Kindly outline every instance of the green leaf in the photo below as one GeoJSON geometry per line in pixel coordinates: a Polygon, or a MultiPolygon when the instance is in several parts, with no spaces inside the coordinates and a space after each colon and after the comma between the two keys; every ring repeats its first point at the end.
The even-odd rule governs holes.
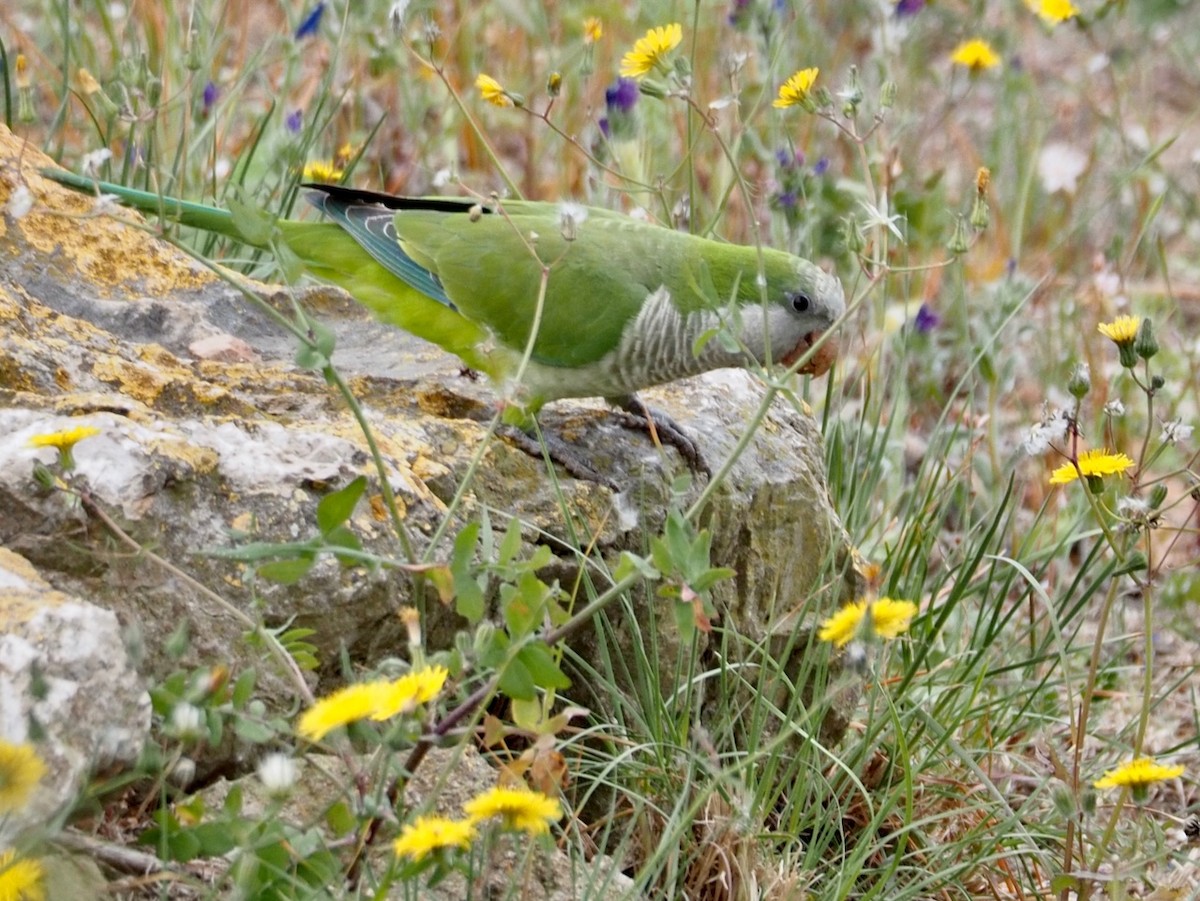
{"type": "Polygon", "coordinates": [[[680,636],[681,644],[685,647],[689,646],[694,639],[697,628],[693,607],[690,602],[682,601],[677,601],[672,604],[673,613],[680,636]]]}
{"type": "Polygon", "coordinates": [[[241,814],[243,800],[243,790],[240,784],[234,783],[226,796],[223,806],[223,810],[227,817],[235,817],[241,814]]]}
{"type": "Polygon", "coordinates": [[[713,567],[705,571],[695,578],[692,583],[693,590],[700,594],[707,591],[710,587],[718,582],[732,578],[736,574],[733,569],[725,567],[713,567]]]}
{"type": "Polygon", "coordinates": [[[570,687],[571,681],[560,669],[553,654],[544,642],[537,641],[526,645],[517,653],[517,658],[528,670],[535,683],[545,689],[564,689],[570,687]]]}
{"type": "Polygon", "coordinates": [[[473,570],[474,554],[481,527],[479,522],[472,522],[456,535],[451,562],[451,571],[453,576],[456,599],[456,611],[472,624],[479,622],[485,611],[485,599],[483,591],[475,577],[473,570]]]}
{"type": "Polygon", "coordinates": [[[516,585],[501,585],[501,599],[504,618],[510,634],[515,639],[531,633],[539,624],[550,590],[532,571],[526,571],[519,576],[516,585]]]}
{"type": "Polygon", "coordinates": [[[520,551],[521,545],[521,525],[518,519],[514,517],[510,521],[500,545],[498,553],[498,565],[503,568],[508,567],[520,551]]]}
{"type": "Polygon", "coordinates": [[[237,840],[235,832],[229,828],[229,823],[221,821],[208,822],[192,827],[191,832],[198,841],[200,850],[201,856],[212,857],[222,856],[237,846],[237,840]]]}
{"type": "Polygon", "coordinates": [[[241,709],[249,701],[256,683],[257,674],[255,668],[248,668],[236,679],[231,696],[232,704],[235,709],[241,709]]]}
{"type": "Polygon", "coordinates": [[[316,514],[318,526],[322,534],[327,535],[337,527],[348,521],[367,487],[367,479],[361,475],[342,488],[322,498],[318,504],[316,514]]]}
{"type": "Polygon", "coordinates": [[[259,721],[242,717],[234,719],[233,728],[234,734],[244,741],[250,744],[265,744],[277,738],[277,732],[269,726],[259,721]]]}
{"type": "Polygon", "coordinates": [[[266,563],[256,567],[256,573],[263,578],[285,585],[294,584],[299,581],[307,574],[314,564],[315,560],[310,557],[306,557],[290,560],[283,560],[266,563]]]}
{"type": "Polygon", "coordinates": [[[338,801],[329,808],[325,816],[326,823],[336,837],[341,838],[350,834],[358,827],[358,821],[350,807],[345,801],[338,801]]]}
{"type": "Polygon", "coordinates": [[[506,663],[500,675],[498,686],[500,691],[510,698],[517,700],[532,700],[536,694],[536,684],[529,670],[518,655],[506,663]]]}
{"type": "Polygon", "coordinates": [[[655,580],[661,577],[658,571],[647,558],[636,555],[628,551],[622,551],[613,575],[615,581],[622,581],[630,575],[637,574],[646,579],[655,580]]]}
{"type": "Polygon", "coordinates": [[[340,553],[333,549],[333,554],[343,566],[363,565],[364,561],[357,555],[363,550],[361,542],[352,530],[343,525],[339,525],[323,536],[328,545],[334,548],[340,548],[353,553],[340,553]]]}

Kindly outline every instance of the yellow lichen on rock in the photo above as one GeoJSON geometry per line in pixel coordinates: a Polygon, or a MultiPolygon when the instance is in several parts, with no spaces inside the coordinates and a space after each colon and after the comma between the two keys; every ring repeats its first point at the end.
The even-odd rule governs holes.
{"type": "MultiPolygon", "coordinates": [[[[36,170],[56,164],[35,148],[24,143],[0,124],[0,158],[21,160],[20,172],[6,171],[0,178],[0,207],[6,203],[11,192],[23,183],[36,198],[33,209],[15,222],[14,229],[28,246],[79,270],[84,278],[106,293],[113,287],[135,285],[151,296],[204,285],[213,281],[215,276],[198,266],[188,265],[179,254],[164,252],[162,245],[141,229],[153,230],[140,215],[131,211],[122,211],[120,217],[143,228],[131,227],[104,216],[93,216],[94,200],[41,177],[36,170]],[[80,228],[80,217],[89,218],[88,228],[80,228]]],[[[118,292],[117,296],[129,296],[129,292],[118,292]]],[[[13,238],[0,231],[0,237],[13,238]]]]}

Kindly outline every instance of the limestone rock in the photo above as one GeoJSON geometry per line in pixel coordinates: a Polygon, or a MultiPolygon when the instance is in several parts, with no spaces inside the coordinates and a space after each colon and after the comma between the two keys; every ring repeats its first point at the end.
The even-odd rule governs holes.
{"type": "Polygon", "coordinates": [[[46,823],[74,801],[85,780],[94,773],[132,765],[140,755],[150,727],[150,698],[126,651],[115,613],[49,587],[27,560],[0,547],[0,738],[14,744],[31,743],[48,769],[25,808],[0,816],[0,845],[27,827],[46,823]]]}

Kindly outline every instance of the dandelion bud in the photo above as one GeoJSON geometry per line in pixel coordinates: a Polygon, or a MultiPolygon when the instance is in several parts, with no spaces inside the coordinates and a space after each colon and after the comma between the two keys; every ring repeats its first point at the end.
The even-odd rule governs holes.
{"type": "Polygon", "coordinates": [[[1089,392],[1091,387],[1089,366],[1085,363],[1078,363],[1073,371],[1068,383],[1068,392],[1077,399],[1081,399],[1089,392]]]}
{"type": "Polygon", "coordinates": [[[1152,376],[1150,383],[1150,388],[1152,392],[1157,392],[1165,386],[1165,379],[1162,375],[1156,374],[1152,376]]]}
{"type": "Polygon", "coordinates": [[[14,83],[18,89],[27,89],[31,87],[31,77],[28,71],[28,63],[27,59],[23,53],[18,53],[15,62],[15,74],[14,83]]]}
{"type": "Polygon", "coordinates": [[[33,101],[31,76],[28,71],[28,63],[24,54],[18,53],[15,62],[15,84],[18,89],[18,119],[25,123],[33,122],[36,118],[33,101]]]}
{"type": "Polygon", "coordinates": [[[203,67],[204,63],[202,56],[200,44],[200,36],[198,31],[192,31],[188,43],[188,47],[185,56],[185,67],[190,71],[194,72],[199,70],[203,67]]]}
{"type": "Polygon", "coordinates": [[[488,622],[484,621],[477,626],[474,638],[474,645],[473,649],[475,656],[480,657],[492,651],[496,633],[496,629],[494,625],[488,622]]]}
{"type": "Polygon", "coordinates": [[[982,196],[986,195],[987,190],[990,183],[990,169],[986,167],[979,167],[977,171],[976,180],[976,189],[977,195],[982,196]]]}
{"type": "Polygon", "coordinates": [[[978,231],[982,231],[986,229],[990,220],[990,211],[985,195],[977,193],[973,203],[970,218],[970,223],[973,228],[978,231]]]}
{"type": "Polygon", "coordinates": [[[559,96],[561,92],[562,82],[562,74],[556,71],[548,76],[546,89],[548,96],[554,98],[559,96]]]}
{"type": "Polygon", "coordinates": [[[1054,790],[1051,795],[1052,804],[1059,815],[1063,820],[1074,818],[1077,813],[1073,794],[1062,786],[1054,790]]]}
{"type": "Polygon", "coordinates": [[[848,252],[855,256],[862,253],[866,246],[866,242],[858,222],[854,217],[848,217],[843,222],[843,235],[848,252]]]}
{"type": "Polygon", "coordinates": [[[889,80],[884,82],[881,88],[879,101],[881,109],[887,110],[893,107],[898,93],[898,86],[896,82],[889,80]]]}
{"type": "Polygon", "coordinates": [[[1148,360],[1158,353],[1159,347],[1153,332],[1152,320],[1148,317],[1143,318],[1136,335],[1133,346],[1137,355],[1143,359],[1148,360]]]}
{"type": "Polygon", "coordinates": [[[951,238],[947,245],[947,249],[953,254],[957,256],[966,253],[969,249],[969,243],[966,223],[963,217],[959,215],[956,221],[954,230],[951,238]]]}
{"type": "Polygon", "coordinates": [[[665,99],[667,95],[667,91],[664,85],[652,79],[645,78],[638,84],[638,88],[641,94],[658,99],[665,99]]]}
{"type": "Polygon", "coordinates": [[[1149,498],[1149,505],[1151,510],[1158,510],[1167,497],[1168,490],[1165,484],[1157,483],[1151,490],[1149,498]]]}

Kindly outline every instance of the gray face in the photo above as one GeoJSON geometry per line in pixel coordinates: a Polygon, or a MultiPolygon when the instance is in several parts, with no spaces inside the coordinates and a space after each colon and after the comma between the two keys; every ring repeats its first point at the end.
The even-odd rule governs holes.
{"type": "MultiPolygon", "coordinates": [[[[769,336],[771,362],[791,367],[845,311],[845,300],[841,283],[836,277],[803,260],[797,260],[797,281],[782,291],[782,296],[767,308],[765,323],[752,316],[745,316],[743,341],[760,363],[765,363],[768,356],[764,340],[769,336]]],[[[806,374],[821,375],[832,365],[837,353],[836,344],[828,337],[814,356],[800,371],[806,374]]]]}

